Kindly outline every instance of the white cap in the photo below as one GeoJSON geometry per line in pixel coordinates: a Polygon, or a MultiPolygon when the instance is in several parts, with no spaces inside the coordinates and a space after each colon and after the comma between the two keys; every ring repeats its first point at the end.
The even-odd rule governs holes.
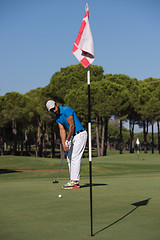
{"type": "Polygon", "coordinates": [[[46,106],[49,112],[52,108],[56,107],[55,106],[55,101],[51,100],[48,100],[46,104],[46,106]]]}

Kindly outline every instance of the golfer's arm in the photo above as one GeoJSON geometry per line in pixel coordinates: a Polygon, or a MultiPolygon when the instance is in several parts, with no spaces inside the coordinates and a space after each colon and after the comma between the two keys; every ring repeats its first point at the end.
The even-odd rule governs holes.
{"type": "Polygon", "coordinates": [[[74,133],[75,126],[74,122],[74,118],[75,117],[71,116],[67,118],[67,121],[69,125],[69,129],[67,137],[67,139],[69,142],[74,133]]]}
{"type": "Polygon", "coordinates": [[[64,128],[62,124],[59,123],[58,125],[59,127],[61,140],[63,148],[65,149],[65,143],[66,133],[64,128]]]}

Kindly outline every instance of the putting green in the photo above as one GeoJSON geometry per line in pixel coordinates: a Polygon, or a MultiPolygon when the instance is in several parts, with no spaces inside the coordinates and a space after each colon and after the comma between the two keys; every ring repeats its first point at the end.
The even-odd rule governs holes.
{"type": "MultiPolygon", "coordinates": [[[[160,219],[159,208],[160,195],[159,191],[160,187],[160,160],[158,154],[153,155],[148,153],[147,155],[141,154],[139,161],[136,154],[130,154],[116,155],[93,159],[93,229],[94,237],[90,236],[90,200],[88,165],[88,159],[83,159],[82,163],[81,180],[81,189],[75,190],[63,190],[60,186],[66,182],[69,174],[63,171],[60,175],[60,180],[59,184],[52,184],[52,180],[57,177],[57,172],[11,172],[17,169],[46,169],[49,164],[48,169],[59,167],[60,160],[42,159],[38,162],[36,158],[14,157],[11,159],[6,156],[0,158],[1,169],[10,169],[10,173],[5,173],[1,171],[0,178],[0,239],[11,240],[63,240],[61,239],[70,240],[75,239],[79,240],[92,238],[101,240],[105,239],[120,240],[124,239],[135,240],[156,240],[160,238],[160,234],[159,223],[160,219]],[[58,194],[62,194],[62,198],[58,198],[58,194]]],[[[67,168],[66,163],[64,163],[63,168],[67,168]]]]}

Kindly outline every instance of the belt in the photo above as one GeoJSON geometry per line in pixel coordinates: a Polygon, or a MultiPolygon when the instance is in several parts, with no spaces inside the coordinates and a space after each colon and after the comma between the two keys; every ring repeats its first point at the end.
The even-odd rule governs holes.
{"type": "Polygon", "coordinates": [[[77,131],[74,135],[74,136],[86,130],[84,129],[77,131]]]}

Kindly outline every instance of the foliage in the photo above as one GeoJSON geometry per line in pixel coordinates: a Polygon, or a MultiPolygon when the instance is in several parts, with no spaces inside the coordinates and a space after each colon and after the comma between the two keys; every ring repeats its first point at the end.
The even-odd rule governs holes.
{"type": "MultiPolygon", "coordinates": [[[[0,120],[1,154],[6,142],[8,146],[13,136],[13,131],[18,131],[18,141],[21,141],[21,148],[23,149],[24,132],[27,132],[28,136],[32,140],[32,144],[38,144],[39,146],[43,143],[45,148],[45,144],[49,145],[54,134],[55,147],[59,142],[59,137],[53,115],[46,110],[46,101],[52,99],[58,102],[62,105],[67,105],[73,108],[77,114],[84,127],[87,129],[88,119],[88,97],[87,74],[87,69],[84,69],[81,64],[77,64],[62,68],[52,76],[49,83],[46,87],[33,90],[23,95],[16,92],[12,92],[0,97],[0,120]],[[37,136],[37,143],[33,139],[37,136]]],[[[102,127],[101,122],[106,123],[111,118],[115,118],[121,121],[128,120],[133,127],[136,122],[142,125],[143,121],[147,122],[147,124],[152,124],[156,121],[160,121],[160,79],[149,78],[139,81],[136,79],[123,74],[104,74],[102,66],[90,65],[91,82],[90,86],[91,92],[91,101],[92,133],[92,139],[93,147],[96,147],[95,123],[96,119],[105,119],[105,121],[99,121],[99,140],[102,141],[102,127]]],[[[116,128],[109,123],[108,131],[104,131],[108,138],[105,137],[103,141],[109,141],[110,144],[117,148],[120,137],[122,138],[121,133],[123,136],[123,147],[127,149],[134,138],[133,133],[128,131],[123,128],[120,131],[119,126],[116,128]]],[[[158,143],[160,146],[160,135],[155,135],[154,140],[155,146],[156,148],[158,143]]],[[[146,133],[145,137],[150,145],[152,138],[146,133]]],[[[144,141],[142,136],[140,142],[144,141]]]]}

